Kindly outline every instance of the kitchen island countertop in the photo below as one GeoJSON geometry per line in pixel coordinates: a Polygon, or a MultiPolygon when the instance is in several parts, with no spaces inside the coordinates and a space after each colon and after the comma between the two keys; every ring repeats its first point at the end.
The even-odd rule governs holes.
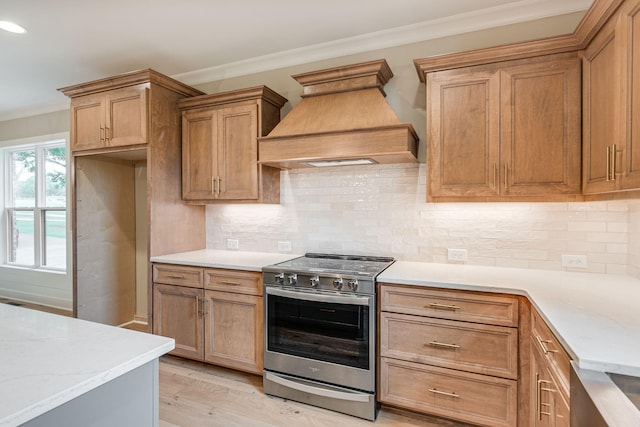
{"type": "Polygon", "coordinates": [[[0,305],[0,427],[20,425],[60,407],[78,397],[127,374],[157,359],[174,348],[174,339],[158,336],[5,304],[0,305]]]}
{"type": "Polygon", "coordinates": [[[565,348],[581,369],[640,376],[640,280],[628,276],[479,266],[398,261],[378,276],[377,282],[514,294],[526,296],[545,319],[565,348]]]}
{"type": "Polygon", "coordinates": [[[150,261],[160,263],[197,266],[202,267],[217,268],[234,269],[250,271],[261,271],[264,266],[286,261],[302,255],[279,253],[271,253],[204,249],[200,250],[151,257],[150,261]]]}

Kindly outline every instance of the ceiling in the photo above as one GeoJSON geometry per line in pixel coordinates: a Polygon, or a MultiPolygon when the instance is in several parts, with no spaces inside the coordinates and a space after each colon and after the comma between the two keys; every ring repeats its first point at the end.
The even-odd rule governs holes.
{"type": "Polygon", "coordinates": [[[0,20],[14,21],[26,28],[28,33],[20,35],[0,31],[0,121],[68,108],[68,99],[55,89],[143,68],[151,68],[192,85],[234,76],[455,34],[551,16],[586,10],[594,0],[337,0],[111,0],[107,1],[67,0],[21,0],[0,2],[0,20]]]}

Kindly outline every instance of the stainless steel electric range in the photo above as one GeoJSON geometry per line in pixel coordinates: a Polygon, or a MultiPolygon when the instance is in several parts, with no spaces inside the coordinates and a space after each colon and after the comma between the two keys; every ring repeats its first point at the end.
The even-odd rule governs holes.
{"type": "Polygon", "coordinates": [[[375,420],[378,407],[376,398],[376,277],[394,262],[394,258],[308,253],[304,256],[263,268],[265,316],[264,388],[265,393],[334,410],[370,420],[375,420]]]}

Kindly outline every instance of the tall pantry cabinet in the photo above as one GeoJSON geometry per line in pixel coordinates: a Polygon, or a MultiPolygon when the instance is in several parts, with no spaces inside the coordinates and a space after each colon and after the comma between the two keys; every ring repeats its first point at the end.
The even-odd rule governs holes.
{"type": "Polygon", "coordinates": [[[121,325],[137,320],[143,323],[151,319],[150,257],[205,248],[205,212],[202,206],[185,205],[181,200],[181,137],[180,114],[176,104],[182,98],[202,95],[199,91],[150,69],[147,69],[59,89],[71,99],[71,184],[72,198],[74,315],[79,318],[112,325],[121,325]]]}

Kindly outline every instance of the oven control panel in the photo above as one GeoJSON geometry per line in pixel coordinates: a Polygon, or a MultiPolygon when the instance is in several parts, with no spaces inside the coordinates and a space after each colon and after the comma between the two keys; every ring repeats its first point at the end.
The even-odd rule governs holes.
{"type": "Polygon", "coordinates": [[[278,286],[296,288],[301,289],[306,288],[310,290],[328,291],[344,293],[371,294],[375,294],[375,288],[373,280],[353,277],[334,275],[320,275],[304,273],[283,272],[271,272],[263,271],[264,284],[268,286],[278,286]]]}

